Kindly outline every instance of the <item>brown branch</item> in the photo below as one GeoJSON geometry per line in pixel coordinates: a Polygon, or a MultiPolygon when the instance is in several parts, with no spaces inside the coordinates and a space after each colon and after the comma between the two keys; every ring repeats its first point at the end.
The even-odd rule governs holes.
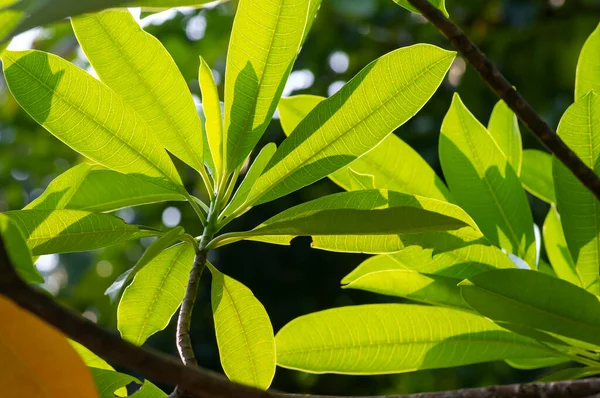
{"type": "MultiPolygon", "coordinates": [[[[272,391],[263,391],[231,382],[219,374],[193,366],[184,366],[180,361],[156,351],[136,346],[122,339],[116,334],[103,328],[60,305],[51,297],[29,286],[18,277],[11,264],[0,237],[0,294],[10,299],[22,308],[31,312],[105,359],[142,375],[155,381],[179,387],[195,397],[202,398],[301,398],[307,395],[289,394],[272,391]]],[[[441,392],[361,398],[531,398],[537,397],[556,398],[582,398],[600,394],[600,378],[544,383],[497,386],[441,392]]],[[[311,398],[335,398],[321,395],[312,395],[311,398]]]]}
{"type": "Polygon", "coordinates": [[[406,0],[417,10],[447,38],[455,49],[472,65],[481,77],[488,85],[513,111],[518,117],[547,149],[572,172],[577,179],[585,186],[600,200],[600,179],[593,170],[588,167],[564,142],[549,125],[545,122],[483,53],[466,35],[463,31],[427,0],[406,0]]]}

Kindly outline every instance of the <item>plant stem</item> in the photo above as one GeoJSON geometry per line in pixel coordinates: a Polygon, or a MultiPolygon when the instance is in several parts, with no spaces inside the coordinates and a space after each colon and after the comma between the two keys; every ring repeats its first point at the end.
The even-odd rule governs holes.
{"type": "Polygon", "coordinates": [[[600,179],[596,173],[585,164],[565,143],[548,124],[544,121],[494,65],[483,53],[466,35],[463,31],[427,0],[406,0],[417,10],[447,38],[455,49],[469,62],[488,85],[514,112],[518,117],[547,149],[572,172],[577,179],[594,194],[596,198],[600,200],[600,179]]]}
{"type": "Polygon", "coordinates": [[[187,191],[184,191],[184,194],[187,200],[190,204],[203,225],[207,225],[207,219],[203,211],[198,204],[187,191]]]}

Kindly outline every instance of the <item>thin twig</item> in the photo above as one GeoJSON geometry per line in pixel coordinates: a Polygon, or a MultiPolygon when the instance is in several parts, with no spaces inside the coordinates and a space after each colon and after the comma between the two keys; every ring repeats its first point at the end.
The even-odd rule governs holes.
{"type": "MultiPolygon", "coordinates": [[[[10,262],[1,238],[0,239],[0,294],[10,299],[22,308],[31,312],[108,361],[139,373],[155,381],[179,387],[196,398],[301,398],[307,395],[289,394],[272,391],[263,391],[231,382],[219,374],[193,366],[185,366],[180,361],[156,351],[136,346],[120,338],[117,334],[103,328],[62,306],[51,297],[27,285],[16,273],[10,262]]],[[[542,397],[551,398],[581,398],[600,393],[600,378],[582,380],[501,386],[441,392],[404,395],[369,397],[376,398],[526,398],[542,397]]],[[[331,397],[312,394],[311,398],[333,398],[331,397]]]]}
{"type": "Polygon", "coordinates": [[[596,173],[585,164],[564,142],[549,125],[545,122],[483,53],[466,35],[463,31],[427,0],[406,0],[442,33],[461,54],[475,69],[481,77],[488,85],[512,110],[546,148],[574,174],[577,179],[585,186],[600,200],[600,179],[596,173]]]}

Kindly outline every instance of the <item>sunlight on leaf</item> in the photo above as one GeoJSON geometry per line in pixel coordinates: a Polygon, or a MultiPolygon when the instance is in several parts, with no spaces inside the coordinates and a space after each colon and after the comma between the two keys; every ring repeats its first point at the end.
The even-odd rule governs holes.
{"type": "Polygon", "coordinates": [[[5,214],[0,214],[0,236],[7,251],[8,257],[20,277],[24,279],[27,283],[36,284],[44,283],[44,279],[37,270],[32,259],[32,255],[22,231],[18,226],[18,224],[5,214]]]}
{"type": "Polygon", "coordinates": [[[532,149],[523,150],[523,159],[520,177],[521,182],[526,190],[535,196],[549,203],[556,203],[556,197],[554,183],[552,173],[552,157],[549,153],[532,149]]]}

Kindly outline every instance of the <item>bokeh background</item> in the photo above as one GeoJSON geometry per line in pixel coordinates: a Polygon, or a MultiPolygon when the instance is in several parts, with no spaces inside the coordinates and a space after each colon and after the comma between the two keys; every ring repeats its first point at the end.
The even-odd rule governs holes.
{"type": "MultiPolygon", "coordinates": [[[[500,68],[509,79],[552,126],[556,127],[562,113],[573,101],[574,81],[577,58],[584,41],[600,21],[600,0],[448,0],[447,6],[451,16],[500,68]]],[[[285,95],[305,93],[329,96],[371,61],[399,47],[424,42],[450,48],[446,40],[421,17],[399,7],[390,0],[324,0],[321,9],[286,86],[285,95]]],[[[298,238],[289,247],[250,242],[240,242],[211,253],[213,262],[223,271],[251,288],[266,307],[276,331],[297,316],[333,307],[369,303],[399,301],[393,298],[340,288],[340,280],[367,256],[333,253],[310,249],[310,239],[298,238]]],[[[0,211],[20,209],[38,196],[53,178],[84,159],[41,128],[17,105],[0,77],[0,211]]],[[[362,395],[418,392],[534,380],[548,370],[518,371],[501,362],[459,368],[380,376],[313,375],[279,368],[272,387],[289,392],[362,395]]],[[[116,308],[103,293],[117,276],[134,265],[149,242],[143,240],[89,253],[44,256],[36,263],[47,279],[44,287],[61,302],[104,326],[116,328],[116,308]]],[[[198,56],[202,55],[214,69],[222,98],[227,47],[236,3],[227,3],[205,10],[180,9],[154,14],[140,13],[141,23],[165,45],[177,63],[198,103],[200,95],[197,80],[198,56]]],[[[459,92],[465,103],[485,125],[496,99],[482,81],[461,59],[457,59],[440,89],[418,115],[395,132],[412,146],[440,173],[437,148],[440,125],[454,92],[459,92]]],[[[21,35],[12,45],[13,50],[32,47],[58,54],[91,71],[67,21],[21,35]]],[[[205,273],[193,317],[192,336],[197,357],[202,366],[221,371],[210,309],[210,276],[205,273]]],[[[121,210],[117,214],[127,221],[159,228],[168,228],[179,224],[195,235],[202,233],[192,209],[182,203],[174,202],[121,210]]],[[[326,179],[282,199],[256,208],[231,225],[227,229],[249,229],[287,207],[341,190],[326,179]]],[[[166,330],[151,337],[147,345],[175,355],[175,317],[166,330]]],[[[178,166],[188,187],[203,196],[199,178],[180,162],[178,166]]],[[[278,121],[274,119],[258,147],[272,141],[280,143],[284,136],[278,121]]],[[[536,223],[540,226],[548,209],[546,204],[529,196],[536,223]]],[[[539,148],[539,144],[527,130],[522,128],[524,148],[539,148]]]]}

